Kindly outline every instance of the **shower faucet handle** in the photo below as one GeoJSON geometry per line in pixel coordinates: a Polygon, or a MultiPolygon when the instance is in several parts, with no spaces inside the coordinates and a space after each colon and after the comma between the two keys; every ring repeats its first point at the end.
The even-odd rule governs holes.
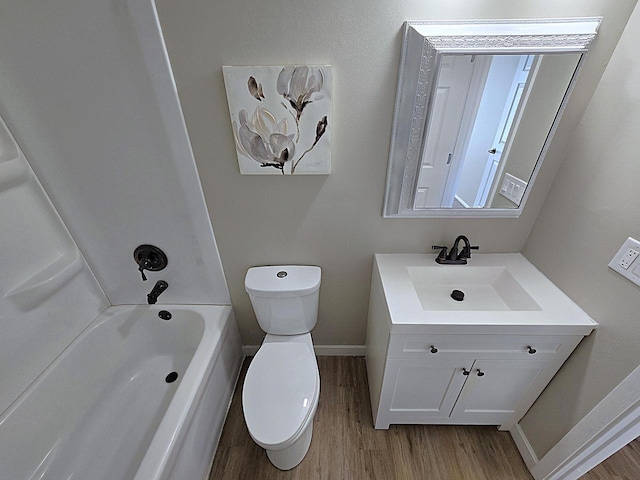
{"type": "Polygon", "coordinates": [[[168,262],[166,254],[156,246],[145,244],[137,247],[134,252],[134,259],[138,266],[138,271],[141,273],[142,281],[147,281],[147,278],[143,270],[154,271],[158,271],[164,269],[168,262]]]}
{"type": "Polygon", "coordinates": [[[148,261],[141,261],[141,263],[139,265],[139,269],[138,269],[140,272],[142,277],[142,281],[147,281],[147,278],[145,274],[144,275],[144,271],[147,267],[148,261]]]}

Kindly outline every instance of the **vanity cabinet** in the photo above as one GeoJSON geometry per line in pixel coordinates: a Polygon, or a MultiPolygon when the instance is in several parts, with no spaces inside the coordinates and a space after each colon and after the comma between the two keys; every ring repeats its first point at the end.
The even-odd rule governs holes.
{"type": "Polygon", "coordinates": [[[526,398],[528,390],[540,392],[545,385],[542,381],[545,365],[541,362],[525,360],[466,360],[452,361],[440,360],[422,361],[389,359],[387,372],[390,386],[382,391],[381,403],[382,407],[376,420],[376,428],[385,428],[392,423],[454,423],[504,425],[510,421],[517,412],[521,399],[526,398]]]}
{"type": "Polygon", "coordinates": [[[366,345],[366,364],[374,424],[376,429],[386,429],[391,424],[446,424],[497,425],[504,430],[511,429],[525,414],[582,339],[598,327],[594,321],[520,254],[473,254],[473,265],[455,266],[435,264],[435,255],[378,255],[374,257],[366,345]],[[466,291],[463,303],[449,297],[453,288],[466,291]]]}
{"type": "Polygon", "coordinates": [[[525,408],[519,408],[521,404],[527,409],[546,385],[544,378],[546,369],[551,367],[548,363],[530,359],[514,360],[476,360],[459,395],[458,399],[451,413],[451,418],[456,420],[504,425],[510,422],[518,412],[525,408]]]}
{"type": "Polygon", "coordinates": [[[374,367],[369,373],[371,383],[380,386],[377,401],[373,401],[375,429],[386,429],[391,424],[473,424],[500,425],[501,429],[508,429],[523,416],[582,338],[582,336],[489,335],[406,335],[389,333],[385,360],[382,368],[377,374],[382,378],[371,381],[371,375],[377,375],[374,367]]]}
{"type": "Polygon", "coordinates": [[[470,367],[473,361],[463,360],[457,362],[449,360],[440,360],[388,359],[385,370],[386,382],[381,393],[379,414],[376,418],[376,428],[388,428],[390,423],[425,423],[429,419],[448,419],[467,378],[461,374],[464,366],[470,367]]]}

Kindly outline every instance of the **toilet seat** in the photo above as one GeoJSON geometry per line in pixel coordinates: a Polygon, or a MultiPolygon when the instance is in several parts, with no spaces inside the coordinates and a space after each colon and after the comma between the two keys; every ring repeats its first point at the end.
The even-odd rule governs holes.
{"type": "Polygon", "coordinates": [[[319,377],[315,355],[307,344],[300,342],[284,342],[280,343],[265,343],[259,350],[250,365],[244,383],[242,398],[243,408],[246,424],[253,439],[265,448],[277,449],[286,447],[288,443],[296,439],[297,435],[306,425],[308,419],[314,414],[317,404],[319,389],[319,377]]]}

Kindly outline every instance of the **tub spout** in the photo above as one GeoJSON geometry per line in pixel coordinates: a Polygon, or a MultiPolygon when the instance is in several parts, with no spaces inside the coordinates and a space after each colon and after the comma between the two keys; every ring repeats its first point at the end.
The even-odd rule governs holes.
{"type": "Polygon", "coordinates": [[[162,280],[157,281],[152,290],[147,296],[149,304],[155,304],[157,301],[157,299],[163,291],[164,292],[168,287],[168,282],[162,280]]]}

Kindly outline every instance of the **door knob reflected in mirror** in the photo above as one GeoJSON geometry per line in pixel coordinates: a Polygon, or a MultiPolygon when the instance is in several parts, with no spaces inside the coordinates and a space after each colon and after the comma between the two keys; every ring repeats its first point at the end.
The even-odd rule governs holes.
{"type": "Polygon", "coordinates": [[[495,147],[493,148],[489,150],[488,149],[488,153],[493,154],[495,154],[497,151],[495,147]]]}

